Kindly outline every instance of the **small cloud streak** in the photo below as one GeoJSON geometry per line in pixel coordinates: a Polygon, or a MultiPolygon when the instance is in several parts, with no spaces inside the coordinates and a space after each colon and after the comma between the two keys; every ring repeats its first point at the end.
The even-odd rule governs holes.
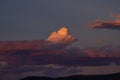
{"type": "Polygon", "coordinates": [[[118,16],[115,16],[116,20],[111,20],[105,21],[97,20],[87,26],[90,28],[101,29],[105,29],[103,28],[107,29],[120,30],[120,15],[116,15],[118,16]]]}

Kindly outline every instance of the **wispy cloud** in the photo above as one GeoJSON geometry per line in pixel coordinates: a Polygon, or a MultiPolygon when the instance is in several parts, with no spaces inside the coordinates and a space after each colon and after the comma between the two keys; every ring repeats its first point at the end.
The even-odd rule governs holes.
{"type": "Polygon", "coordinates": [[[116,20],[108,20],[104,21],[100,20],[97,20],[93,22],[88,25],[89,28],[101,29],[105,29],[103,28],[107,29],[120,30],[120,15],[118,15],[114,18],[116,18],[116,20]]]}
{"type": "MultiPolygon", "coordinates": [[[[64,76],[77,75],[86,75],[90,74],[88,75],[99,74],[109,74],[116,73],[120,71],[120,66],[116,66],[115,64],[111,64],[106,66],[83,66],[85,67],[79,66],[66,66],[54,64],[48,64],[44,65],[37,65],[29,66],[31,65],[25,66],[23,66],[18,68],[14,68],[14,70],[3,76],[4,80],[8,80],[6,79],[10,78],[8,79],[12,78],[18,78],[14,80],[18,80],[20,78],[26,77],[29,76],[41,76],[56,77],[64,76]],[[10,75],[11,74],[13,75],[10,75]],[[13,77],[10,77],[11,76],[13,77]]],[[[11,79],[13,80],[15,79],[11,79]]]]}

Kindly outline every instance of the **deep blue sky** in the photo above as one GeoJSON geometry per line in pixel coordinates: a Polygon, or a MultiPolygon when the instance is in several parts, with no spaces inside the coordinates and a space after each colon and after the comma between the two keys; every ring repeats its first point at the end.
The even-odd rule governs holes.
{"type": "Polygon", "coordinates": [[[100,30],[90,29],[85,27],[87,23],[93,21],[97,19],[107,20],[111,20],[110,19],[109,17],[110,13],[116,14],[120,14],[120,0],[0,0],[0,39],[1,41],[8,40],[33,40],[46,39],[49,34],[50,33],[57,30],[58,29],[62,26],[67,26],[65,27],[69,28],[71,34],[75,36],[79,40],[73,45],[80,47],[94,46],[111,45],[109,44],[115,45],[119,45],[120,43],[120,39],[119,34],[120,36],[120,31],[116,30],[110,30],[104,29],[100,30]]]}

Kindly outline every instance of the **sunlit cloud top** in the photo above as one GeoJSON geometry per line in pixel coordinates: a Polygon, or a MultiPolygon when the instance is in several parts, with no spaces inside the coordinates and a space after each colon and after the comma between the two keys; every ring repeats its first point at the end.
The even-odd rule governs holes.
{"type": "Polygon", "coordinates": [[[55,44],[70,44],[74,42],[75,40],[76,42],[76,38],[70,34],[69,35],[69,30],[67,28],[63,27],[61,28],[57,31],[51,33],[47,39],[47,41],[52,43],[55,44]]]}

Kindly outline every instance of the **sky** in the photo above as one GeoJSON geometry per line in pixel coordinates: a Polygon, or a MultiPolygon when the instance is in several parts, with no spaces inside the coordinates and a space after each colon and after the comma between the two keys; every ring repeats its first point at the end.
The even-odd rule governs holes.
{"type": "Polygon", "coordinates": [[[16,80],[19,78],[33,75],[37,76],[41,75],[42,76],[46,76],[53,77],[73,75],[90,74],[101,74],[120,73],[120,36],[119,38],[120,30],[120,13],[119,6],[120,0],[0,0],[0,76],[0,80],[9,80],[7,79],[16,80]]]}
{"type": "Polygon", "coordinates": [[[94,29],[86,28],[86,25],[92,21],[99,20],[97,19],[104,20],[112,20],[114,19],[110,17],[111,12],[114,15],[116,15],[120,13],[119,7],[120,7],[119,2],[120,4],[120,1],[119,0],[113,1],[115,0],[94,0],[90,1],[86,0],[58,0],[60,1],[52,0],[23,0],[18,1],[14,0],[0,0],[0,41],[14,40],[36,40],[43,39],[45,40],[51,32],[58,30],[60,27],[64,26],[68,28],[71,34],[75,36],[78,40],[73,46],[76,46],[81,48],[86,47],[96,46],[111,45],[115,45],[115,46],[120,44],[120,39],[118,36],[120,33],[120,31],[116,30],[106,30],[108,29],[98,30],[94,29]]]}

